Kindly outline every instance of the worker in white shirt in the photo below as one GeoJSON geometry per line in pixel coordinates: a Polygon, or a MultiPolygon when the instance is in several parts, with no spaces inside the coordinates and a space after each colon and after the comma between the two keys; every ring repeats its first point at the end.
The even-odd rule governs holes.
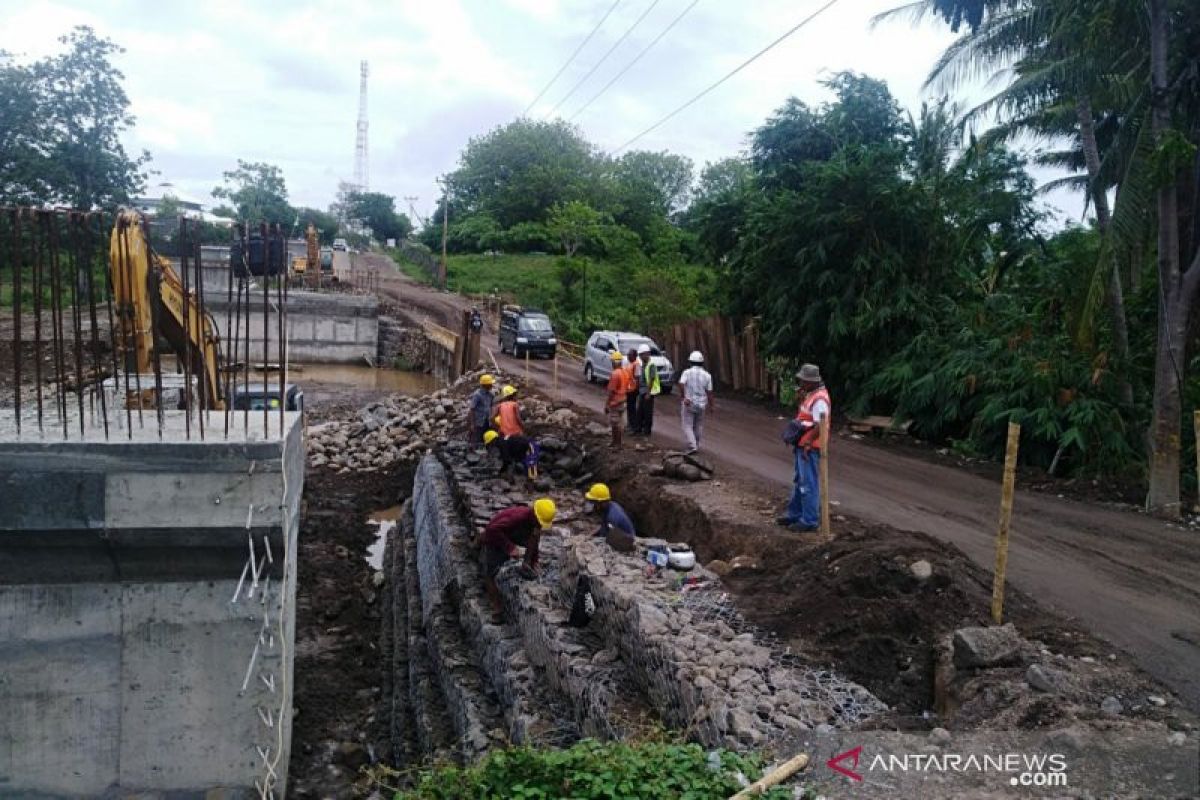
{"type": "Polygon", "coordinates": [[[704,359],[701,351],[693,351],[688,358],[690,367],[679,376],[678,383],[682,389],[682,399],[680,407],[682,430],[688,446],[687,454],[694,454],[699,450],[702,438],[704,418],[706,411],[714,411],[712,375],[703,368],[704,359]]]}

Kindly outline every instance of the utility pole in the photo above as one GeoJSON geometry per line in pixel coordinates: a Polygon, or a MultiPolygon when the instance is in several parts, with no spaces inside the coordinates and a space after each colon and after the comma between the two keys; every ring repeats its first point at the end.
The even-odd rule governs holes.
{"type": "Polygon", "coordinates": [[[443,220],[442,243],[442,249],[438,280],[439,287],[445,291],[447,283],[447,248],[448,226],[448,194],[445,182],[442,183],[443,193],[443,220]]]}

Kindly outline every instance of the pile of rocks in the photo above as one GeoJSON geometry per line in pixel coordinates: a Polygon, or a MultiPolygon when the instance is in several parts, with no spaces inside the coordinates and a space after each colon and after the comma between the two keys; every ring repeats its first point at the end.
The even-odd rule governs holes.
{"type": "Polygon", "coordinates": [[[378,320],[377,360],[379,364],[388,365],[402,361],[406,369],[415,370],[425,369],[430,363],[429,342],[423,330],[418,327],[412,327],[393,317],[381,316],[378,320]]]}
{"type": "MultiPolygon", "coordinates": [[[[401,460],[416,461],[437,446],[455,439],[465,443],[466,423],[466,396],[478,382],[478,372],[462,376],[452,387],[420,397],[393,395],[386,400],[368,405],[351,418],[308,428],[307,440],[309,466],[326,468],[339,472],[369,472],[384,469],[401,460]]],[[[557,479],[565,479],[568,475],[583,481],[589,477],[581,467],[587,451],[580,443],[584,437],[571,433],[580,420],[574,412],[535,397],[521,399],[521,413],[528,432],[539,439],[546,456],[542,465],[557,479]]]]}

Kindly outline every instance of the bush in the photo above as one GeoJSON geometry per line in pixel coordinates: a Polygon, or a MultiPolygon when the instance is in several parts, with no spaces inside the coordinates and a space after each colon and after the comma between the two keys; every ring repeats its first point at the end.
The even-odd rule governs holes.
{"type": "MultiPolygon", "coordinates": [[[[585,740],[563,750],[522,747],[493,752],[473,767],[441,767],[420,773],[413,789],[397,793],[396,800],[640,800],[723,800],[740,790],[737,772],[752,780],[761,773],[761,759],[723,751],[711,758],[699,745],[660,742],[632,743],[585,740]]],[[[759,796],[773,800],[792,797],[791,789],[775,788],[759,796]]]]}

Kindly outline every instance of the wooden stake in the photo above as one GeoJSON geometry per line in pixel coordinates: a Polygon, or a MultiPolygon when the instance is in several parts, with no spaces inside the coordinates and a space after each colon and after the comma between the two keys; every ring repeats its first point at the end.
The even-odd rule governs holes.
{"type": "Polygon", "coordinates": [[[1195,410],[1193,420],[1196,443],[1197,475],[1198,487],[1200,487],[1200,410],[1195,410]]]}
{"type": "Polygon", "coordinates": [[[554,394],[556,402],[560,399],[559,390],[559,372],[557,350],[556,349],[553,361],[553,372],[554,394]]]}
{"type": "Polygon", "coordinates": [[[820,424],[820,451],[819,474],[820,508],[820,533],[823,539],[831,539],[830,494],[828,461],[830,420],[827,416],[820,424]]]}
{"type": "Polygon", "coordinates": [[[530,354],[528,349],[526,349],[525,354],[525,382],[528,387],[530,376],[530,354]]]}
{"type": "Polygon", "coordinates": [[[1009,540],[1009,533],[1015,486],[1015,474],[1021,428],[1019,424],[1010,422],[1008,428],[1008,433],[1005,462],[1003,475],[1001,508],[996,543],[996,551],[991,611],[993,620],[996,624],[1002,624],[1003,615],[1004,593],[1009,540]]]}
{"type": "Polygon", "coordinates": [[[805,769],[809,762],[809,756],[802,752],[781,765],[774,770],[732,796],[729,800],[746,800],[750,798],[760,796],[768,789],[786,780],[796,773],[805,769]]]}

